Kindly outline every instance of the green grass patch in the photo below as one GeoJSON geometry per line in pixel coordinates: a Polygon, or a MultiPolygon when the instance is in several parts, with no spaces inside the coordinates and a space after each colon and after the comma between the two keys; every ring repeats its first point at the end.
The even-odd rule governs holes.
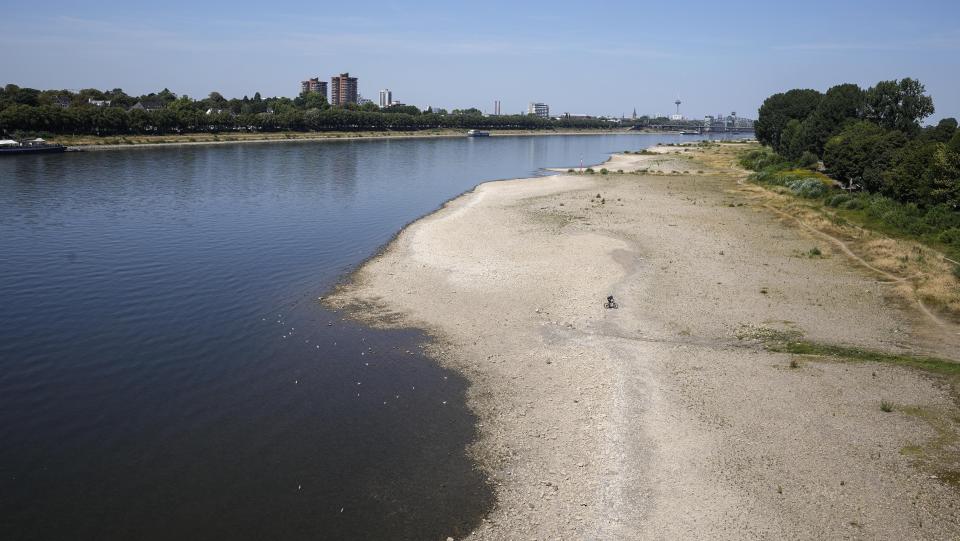
{"type": "Polygon", "coordinates": [[[828,357],[863,362],[875,362],[893,364],[915,368],[946,376],[960,376],[960,363],[941,358],[882,352],[855,347],[823,344],[807,341],[787,341],[785,342],[773,342],[767,343],[766,347],[769,351],[809,356],[828,357]]]}

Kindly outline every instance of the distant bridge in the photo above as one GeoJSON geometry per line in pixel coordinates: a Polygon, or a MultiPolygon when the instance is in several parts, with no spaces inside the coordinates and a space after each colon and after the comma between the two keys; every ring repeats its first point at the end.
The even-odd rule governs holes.
{"type": "Polygon", "coordinates": [[[738,127],[718,125],[707,127],[700,125],[700,126],[685,124],[662,124],[660,125],[650,125],[645,127],[635,126],[630,129],[633,130],[654,129],[668,131],[694,131],[700,134],[713,133],[754,133],[754,127],[738,127]]]}

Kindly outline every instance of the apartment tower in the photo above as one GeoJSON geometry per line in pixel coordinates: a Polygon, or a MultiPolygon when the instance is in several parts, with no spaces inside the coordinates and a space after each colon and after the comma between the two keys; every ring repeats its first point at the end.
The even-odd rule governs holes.
{"type": "Polygon", "coordinates": [[[331,77],[330,92],[330,104],[337,106],[343,106],[349,103],[357,104],[358,100],[358,93],[357,78],[349,76],[349,73],[341,73],[340,75],[331,77]]]}
{"type": "Polygon", "coordinates": [[[392,97],[392,93],[390,89],[382,89],[379,93],[379,107],[384,108],[389,107],[393,101],[392,97]]]}
{"type": "Polygon", "coordinates": [[[322,94],[326,99],[327,95],[327,82],[318,80],[320,78],[312,78],[301,82],[301,94],[311,92],[316,92],[322,94]]]}

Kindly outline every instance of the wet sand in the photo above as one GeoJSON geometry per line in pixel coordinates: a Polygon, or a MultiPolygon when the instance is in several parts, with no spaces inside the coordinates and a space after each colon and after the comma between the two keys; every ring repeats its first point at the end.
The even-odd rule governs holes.
{"type": "Polygon", "coordinates": [[[380,255],[368,262],[326,302],[376,326],[425,328],[434,338],[432,356],[468,377],[468,404],[479,417],[479,438],[469,450],[496,490],[497,504],[470,539],[651,539],[874,538],[947,539],[960,537],[959,492],[917,458],[955,448],[957,406],[949,388],[923,372],[887,364],[832,362],[769,352],[754,338],[768,332],[799,334],[810,340],[893,352],[931,353],[960,360],[956,326],[932,328],[923,314],[822,239],[782,219],[750,197],[733,170],[711,169],[692,152],[661,146],[659,155],[616,155],[602,167],[626,174],[557,176],[486,183],[405,229],[380,255]],[[607,311],[601,304],[608,293],[616,296],[621,308],[607,311]],[[895,404],[892,412],[880,411],[881,400],[895,404]],[[816,245],[824,257],[803,256],[816,245]]]}

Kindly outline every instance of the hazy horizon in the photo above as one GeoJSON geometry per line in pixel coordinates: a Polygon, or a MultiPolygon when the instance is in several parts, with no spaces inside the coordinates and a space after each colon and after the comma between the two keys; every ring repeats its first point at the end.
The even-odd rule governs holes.
{"type": "Polygon", "coordinates": [[[596,115],[671,114],[678,96],[683,102],[681,112],[689,117],[732,112],[753,118],[764,97],[793,88],[826,88],[849,81],[867,88],[880,80],[913,77],[924,83],[937,108],[929,122],[959,114],[960,6],[946,1],[926,2],[924,11],[899,9],[901,2],[826,3],[818,0],[796,8],[750,2],[691,2],[678,7],[660,3],[551,4],[488,2],[481,6],[452,6],[427,1],[414,7],[388,1],[349,7],[290,2],[259,13],[261,5],[246,2],[190,4],[176,1],[152,8],[104,1],[93,7],[53,1],[41,11],[26,3],[9,6],[0,25],[0,42],[9,53],[0,58],[0,82],[36,88],[120,88],[135,95],[167,89],[199,99],[216,90],[225,96],[296,96],[302,79],[319,76],[323,81],[345,70],[358,78],[361,95],[376,101],[380,88],[390,88],[396,100],[421,107],[478,108],[490,113],[497,98],[504,114],[524,112],[529,101],[549,103],[552,114],[581,113],[596,115]]]}

